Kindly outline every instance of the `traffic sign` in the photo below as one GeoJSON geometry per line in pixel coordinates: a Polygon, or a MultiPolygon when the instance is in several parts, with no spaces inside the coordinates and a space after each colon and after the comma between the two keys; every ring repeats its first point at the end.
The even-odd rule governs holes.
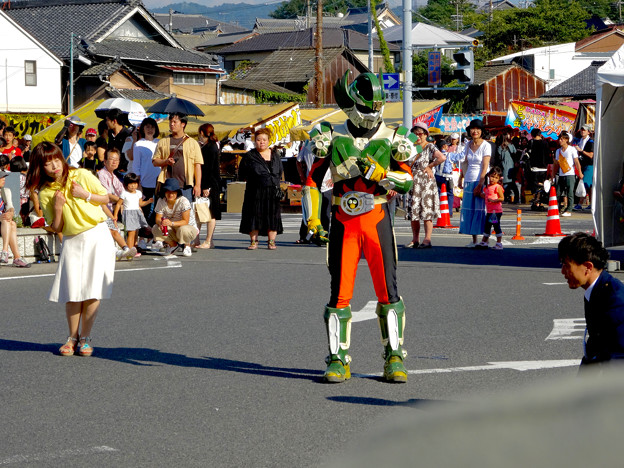
{"type": "Polygon", "coordinates": [[[400,88],[400,77],[399,73],[384,73],[383,78],[384,90],[389,91],[394,91],[395,89],[397,92],[400,88]]]}

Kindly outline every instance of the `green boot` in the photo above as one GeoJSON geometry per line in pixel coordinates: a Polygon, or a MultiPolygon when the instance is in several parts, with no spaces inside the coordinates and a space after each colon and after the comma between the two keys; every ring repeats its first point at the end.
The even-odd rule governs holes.
{"type": "Polygon", "coordinates": [[[343,308],[331,308],[326,305],[324,316],[327,331],[330,355],[326,358],[327,368],[324,374],[324,381],[332,383],[338,383],[343,382],[351,377],[350,368],[351,357],[347,354],[350,344],[351,322],[352,316],[350,306],[343,308]]]}
{"type": "Polygon", "coordinates": [[[384,380],[391,382],[403,383],[407,381],[407,370],[403,364],[403,360],[407,353],[402,349],[405,324],[405,310],[403,302],[401,298],[398,302],[390,304],[377,304],[376,312],[381,333],[381,339],[384,350],[383,356],[385,360],[384,369],[384,380]]]}

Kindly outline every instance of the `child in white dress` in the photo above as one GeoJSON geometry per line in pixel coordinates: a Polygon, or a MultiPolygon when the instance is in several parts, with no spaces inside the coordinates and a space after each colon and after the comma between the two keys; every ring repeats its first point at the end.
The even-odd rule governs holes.
{"type": "MultiPolygon", "coordinates": [[[[122,217],[127,235],[127,244],[129,248],[135,247],[137,243],[137,233],[140,228],[149,226],[145,218],[141,208],[153,202],[153,197],[147,200],[143,200],[142,192],[138,190],[139,182],[139,177],[133,173],[128,173],[124,178],[124,190],[115,206],[114,219],[118,217],[119,209],[123,206],[122,217]]],[[[136,256],[142,255],[137,252],[136,256]]]]}

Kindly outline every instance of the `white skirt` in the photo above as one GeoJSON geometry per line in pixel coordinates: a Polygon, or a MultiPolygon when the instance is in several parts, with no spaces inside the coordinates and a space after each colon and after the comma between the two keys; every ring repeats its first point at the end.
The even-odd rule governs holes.
{"type": "Polygon", "coordinates": [[[49,297],[49,301],[62,303],[73,302],[80,302],[92,299],[106,299],[111,297],[114,277],[115,263],[115,247],[114,242],[106,223],[102,222],[90,229],[77,235],[64,237],[58,267],[49,297]]]}

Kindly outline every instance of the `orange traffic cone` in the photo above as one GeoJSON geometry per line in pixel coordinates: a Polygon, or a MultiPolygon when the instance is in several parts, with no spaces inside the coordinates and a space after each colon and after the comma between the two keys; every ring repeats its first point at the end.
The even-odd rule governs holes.
{"type": "Polygon", "coordinates": [[[561,232],[561,230],[557,198],[556,194],[556,190],[554,186],[552,186],[550,191],[549,198],[549,204],[548,208],[546,228],[546,232],[542,234],[536,234],[539,236],[562,237],[566,235],[561,232]]]}
{"type": "Polygon", "coordinates": [[[435,228],[455,228],[458,227],[451,224],[449,210],[447,189],[446,188],[446,184],[443,183],[441,186],[440,201],[440,208],[441,216],[438,218],[435,228]]]}
{"type": "Polygon", "coordinates": [[[521,234],[521,218],[522,210],[517,209],[517,221],[516,232],[515,236],[512,237],[512,240],[525,240],[525,239],[521,234]]]}

